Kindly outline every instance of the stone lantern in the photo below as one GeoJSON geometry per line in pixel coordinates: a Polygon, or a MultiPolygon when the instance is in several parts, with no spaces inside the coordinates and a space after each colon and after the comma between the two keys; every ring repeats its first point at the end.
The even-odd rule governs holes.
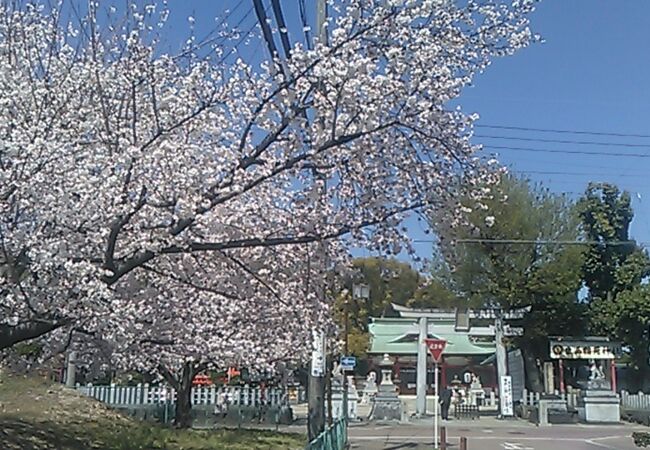
{"type": "Polygon", "coordinates": [[[388,354],[384,354],[384,357],[379,365],[381,369],[382,378],[374,404],[370,419],[373,420],[401,420],[402,416],[402,410],[401,403],[398,396],[396,387],[392,380],[392,373],[393,363],[388,354]]]}

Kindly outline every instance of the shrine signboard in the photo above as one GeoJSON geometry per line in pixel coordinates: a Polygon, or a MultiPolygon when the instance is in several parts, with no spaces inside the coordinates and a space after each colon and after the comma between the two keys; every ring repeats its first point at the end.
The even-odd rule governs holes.
{"type": "Polygon", "coordinates": [[[618,342],[581,340],[552,339],[550,342],[550,359],[556,359],[579,360],[601,360],[614,359],[621,354],[621,346],[618,342]]]}

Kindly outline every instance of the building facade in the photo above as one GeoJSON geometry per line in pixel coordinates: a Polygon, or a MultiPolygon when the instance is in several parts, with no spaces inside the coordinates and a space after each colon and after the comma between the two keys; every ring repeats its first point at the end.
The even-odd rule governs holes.
{"type": "MultiPolygon", "coordinates": [[[[387,318],[372,318],[369,325],[370,339],[369,356],[372,364],[376,365],[382,359],[384,354],[388,354],[394,362],[393,378],[401,394],[416,394],[416,374],[420,318],[426,317],[428,338],[447,340],[447,344],[442,356],[439,368],[439,386],[458,385],[469,385],[473,375],[478,377],[483,387],[489,390],[495,390],[498,385],[496,373],[494,331],[493,327],[473,324],[467,318],[459,320],[458,313],[453,310],[421,309],[408,308],[398,305],[392,305],[401,317],[387,318]]],[[[427,362],[427,392],[433,395],[434,377],[434,363],[429,356],[427,362]]]]}

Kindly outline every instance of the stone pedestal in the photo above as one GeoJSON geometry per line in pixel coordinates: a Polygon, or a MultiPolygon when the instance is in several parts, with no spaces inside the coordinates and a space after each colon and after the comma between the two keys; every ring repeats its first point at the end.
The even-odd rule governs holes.
{"type": "Polygon", "coordinates": [[[402,410],[401,403],[397,394],[397,390],[391,378],[392,370],[392,361],[385,354],[380,366],[382,371],[382,381],[379,386],[378,392],[375,398],[374,406],[370,418],[372,420],[400,420],[402,417],[402,410]]]}
{"type": "MultiPolygon", "coordinates": [[[[333,377],[332,380],[332,417],[335,419],[343,418],[344,406],[343,385],[340,379],[333,377]]],[[[356,388],[353,381],[353,376],[348,376],[348,394],[347,403],[348,407],[347,416],[349,420],[356,420],[358,417],[357,407],[359,398],[356,388]]]]}
{"type": "Polygon", "coordinates": [[[549,415],[551,414],[568,415],[567,401],[555,396],[548,396],[548,395],[540,398],[538,402],[538,426],[546,426],[550,424],[549,415]]]}
{"type": "Polygon", "coordinates": [[[609,381],[601,378],[591,379],[586,383],[586,388],[580,401],[579,414],[580,419],[588,423],[616,423],[620,422],[620,399],[618,395],[611,390],[611,385],[609,381]]]}
{"type": "Polygon", "coordinates": [[[589,389],[584,394],[583,401],[584,409],[580,409],[581,415],[583,420],[588,423],[616,423],[620,422],[620,400],[618,395],[610,390],[601,390],[589,389]]]}

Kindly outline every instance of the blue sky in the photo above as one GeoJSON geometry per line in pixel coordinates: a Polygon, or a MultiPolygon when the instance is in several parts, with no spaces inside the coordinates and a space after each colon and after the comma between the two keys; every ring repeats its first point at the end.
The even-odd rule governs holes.
{"type": "MultiPolygon", "coordinates": [[[[534,29],[543,35],[546,42],[529,48],[510,58],[497,60],[487,72],[476,80],[476,86],[466,91],[460,101],[465,109],[480,112],[480,124],[650,135],[649,121],[650,113],[650,61],[648,57],[650,45],[650,2],[642,0],[611,1],[601,0],[549,0],[541,3],[532,19],[534,29]]],[[[574,194],[583,192],[588,181],[612,181],[633,193],[636,217],[632,227],[632,236],[641,241],[650,241],[650,186],[645,180],[650,168],[650,158],[600,156],[508,150],[500,150],[500,160],[517,172],[530,173],[530,179],[542,181],[550,190],[574,194]],[[529,172],[559,172],[552,174],[542,174],[529,172]],[[586,175],[569,175],[565,173],[580,173],[586,175]]],[[[476,139],[485,144],[560,150],[650,154],[650,138],[618,137],[514,131],[478,128],[476,135],[503,136],[644,145],[640,147],[566,144],[495,139],[476,139]]]]}
{"type": "MultiPolygon", "coordinates": [[[[479,125],[489,125],[561,130],[650,135],[650,57],[650,2],[646,0],[547,0],[541,2],[532,18],[532,28],[544,37],[545,43],[532,46],[508,58],[496,60],[486,72],[475,79],[475,84],[463,93],[460,103],[465,111],[480,113],[479,125]]],[[[608,136],[476,128],[477,136],[496,136],[500,138],[477,137],[476,142],[491,146],[535,148],[542,151],[498,149],[499,159],[513,171],[523,174],[556,192],[566,192],[576,198],[590,181],[610,181],[631,192],[636,215],[632,228],[633,238],[650,243],[650,185],[645,181],[650,165],[650,158],[562,153],[566,151],[578,151],[650,155],[650,137],[608,136]],[[573,143],[539,142],[538,139],[595,142],[587,145],[573,143]],[[506,139],[502,137],[534,139],[530,141],[506,139]]],[[[214,17],[238,6],[228,21],[232,24],[242,21],[241,28],[247,31],[255,22],[255,14],[250,11],[252,0],[189,1],[170,0],[171,13],[168,39],[171,46],[188,34],[187,16],[196,17],[196,33],[199,37],[215,25],[214,17]]],[[[281,0],[293,38],[299,38],[298,0],[281,0]]],[[[256,41],[240,48],[247,56],[266,57],[265,48],[256,41]]],[[[421,256],[431,256],[430,244],[423,243],[418,245],[421,256]]],[[[308,17],[313,20],[313,0],[305,0],[308,17]]],[[[415,224],[412,228],[414,238],[426,238],[415,224]]]]}

